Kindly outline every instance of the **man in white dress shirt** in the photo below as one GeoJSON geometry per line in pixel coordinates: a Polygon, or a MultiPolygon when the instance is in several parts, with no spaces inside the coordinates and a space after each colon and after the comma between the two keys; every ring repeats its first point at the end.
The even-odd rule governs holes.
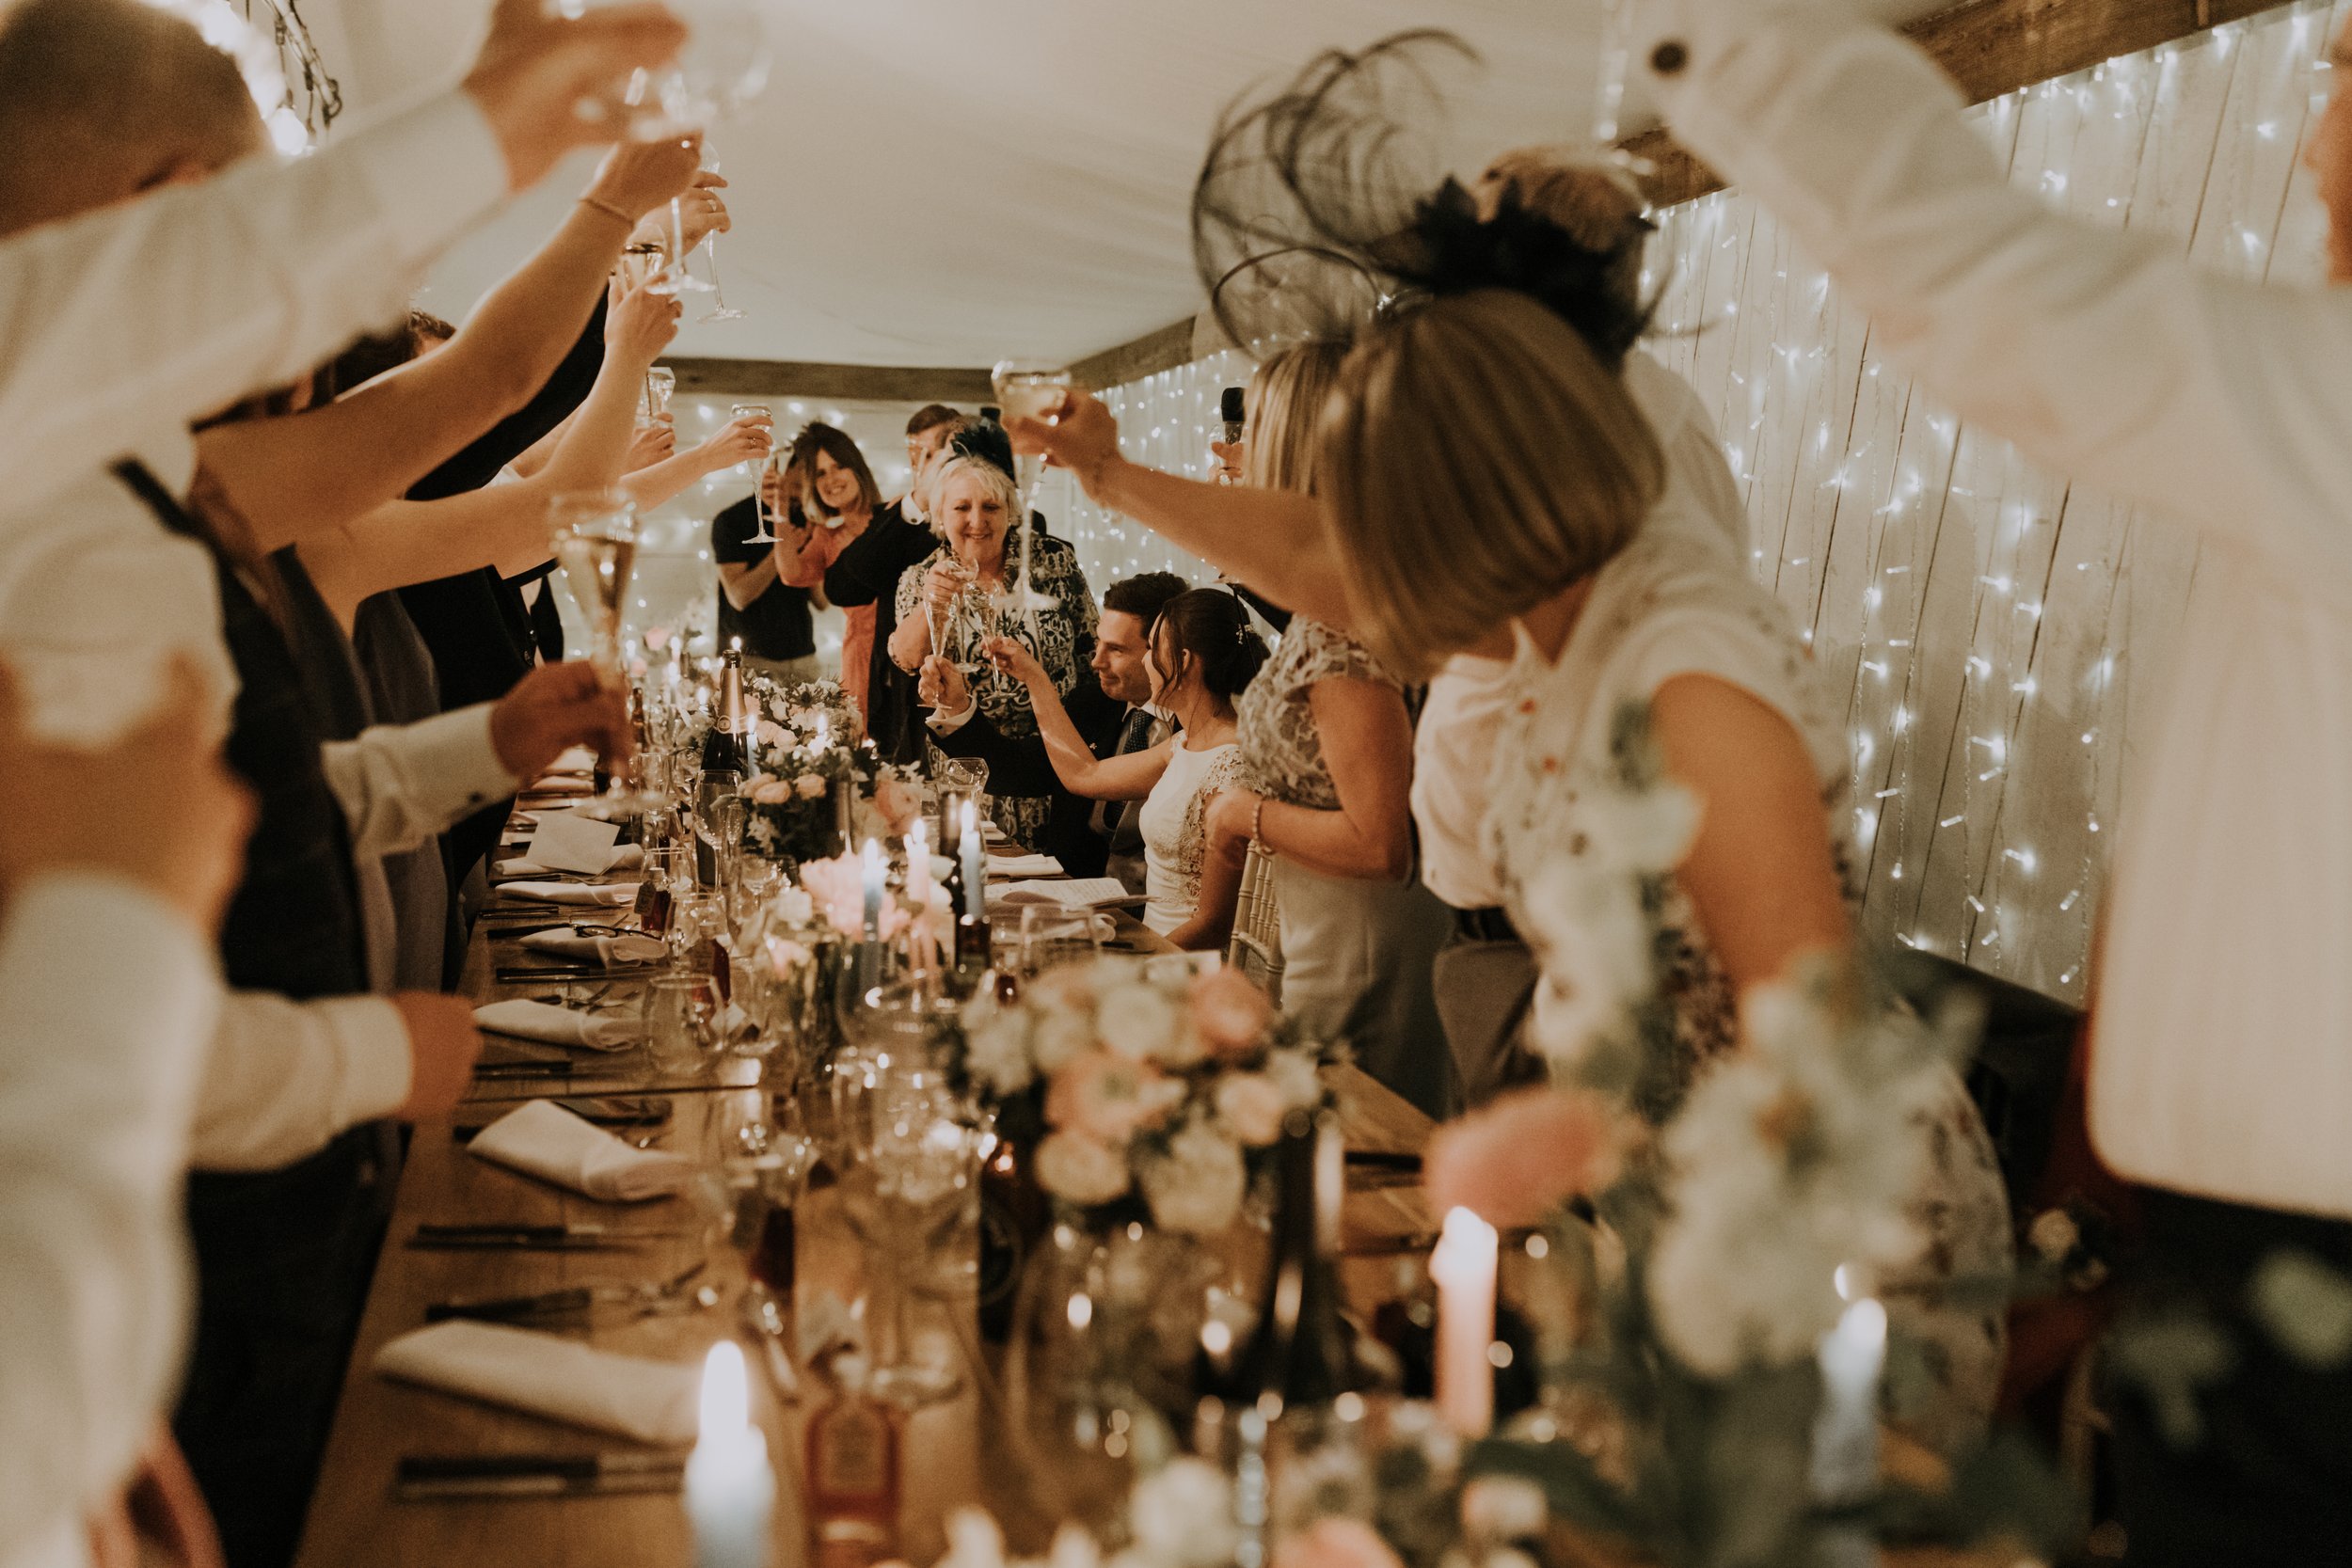
{"type": "MultiPolygon", "coordinates": [[[[1920,51],[1829,0],[1640,0],[1635,51],[1681,140],[1777,215],[1871,317],[1879,343],[1961,414],[2072,478],[2143,502],[2200,531],[2203,547],[2166,726],[2126,795],[2096,988],[2089,1112],[2094,1147],[2116,1172],[2142,1184],[2152,1289],[2197,1301],[2230,1338],[2227,1374],[2201,1391],[2196,1442],[2168,1446],[2137,1389],[2114,1391],[2122,1497],[2134,1563],[2340,1561],[2352,1532],[2352,1377],[2341,1361],[2296,1359],[2250,1307],[2249,1278],[2290,1251],[2352,1277],[2352,291],[2278,288],[2199,275],[2169,239],[2072,222],[2008,184],[2001,166],[1961,117],[1961,97],[1920,51]]],[[[2306,152],[2330,213],[2335,282],[2352,282],[2352,97],[2336,93],[2306,152]]]]}
{"type": "MultiPolygon", "coordinates": [[[[396,314],[438,248],[486,214],[505,191],[533,184],[569,147],[610,139],[609,128],[580,122],[575,107],[599,85],[674,52],[682,31],[656,6],[596,11],[575,23],[543,17],[535,0],[502,0],[483,55],[465,86],[290,167],[256,159],[215,183],[164,193],[19,236],[0,250],[0,470],[13,503],[28,507],[77,483],[147,429],[172,424],[309,367],[359,330],[396,314]]],[[[0,992],[12,1024],[0,1047],[0,1159],[13,1171],[46,1164],[46,1185],[12,1180],[0,1202],[0,1229],[41,1237],[40,1251],[13,1246],[0,1291],[6,1366],[0,1370],[0,1562],[45,1565],[81,1560],[79,1520],[119,1480],[171,1380],[186,1305],[176,1198],[192,1099],[217,986],[200,942],[114,897],[19,888],[0,952],[0,992]]]]}

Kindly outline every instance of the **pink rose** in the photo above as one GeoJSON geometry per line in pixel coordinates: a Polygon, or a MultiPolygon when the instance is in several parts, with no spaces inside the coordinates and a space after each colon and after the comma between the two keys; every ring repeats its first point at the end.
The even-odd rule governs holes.
{"type": "Polygon", "coordinates": [[[801,776],[794,787],[801,800],[813,800],[822,799],[828,791],[829,782],[821,775],[813,773],[801,776]]]}
{"type": "Polygon", "coordinates": [[[1273,1017],[1273,1007],[1265,993],[1237,971],[1222,968],[1195,979],[1190,990],[1190,1005],[1196,1027],[1214,1053],[1229,1055],[1242,1054],[1261,1045],[1273,1017]]]}
{"type": "Polygon", "coordinates": [[[1283,1539],[1273,1553],[1273,1568],[1405,1568],[1400,1558],[1373,1528],[1355,1519],[1328,1515],[1316,1521],[1308,1530],[1283,1539]]]}
{"type": "Polygon", "coordinates": [[[874,799],[876,810],[894,833],[903,834],[915,821],[921,812],[922,799],[920,791],[910,783],[895,778],[884,778],[877,784],[874,799]]]}
{"type": "Polygon", "coordinates": [[[783,803],[791,798],[792,786],[788,781],[771,778],[759,781],[751,789],[750,795],[754,803],[771,805],[783,803]]]}
{"type": "Polygon", "coordinates": [[[1166,1119],[1184,1100],[1184,1087],[1148,1064],[1127,1060],[1098,1051],[1077,1055],[1052,1075],[1045,1106],[1046,1121],[1057,1129],[1075,1132],[1109,1147],[1123,1144],[1139,1131],[1166,1119]]]}
{"type": "Polygon", "coordinates": [[[1215,1101],[1217,1116],[1239,1142],[1248,1148],[1269,1147],[1280,1138],[1289,1100],[1273,1079],[1262,1073],[1239,1073],[1228,1076],[1216,1087],[1215,1101]]]}
{"type": "Polygon", "coordinates": [[[668,628],[656,626],[645,632],[644,641],[647,648],[658,651],[668,644],[671,634],[668,628]]]}
{"type": "Polygon", "coordinates": [[[791,745],[791,736],[782,726],[770,720],[764,718],[755,721],[754,726],[756,738],[761,742],[770,746],[782,747],[791,745]]]}
{"type": "Polygon", "coordinates": [[[1542,1224],[1571,1196],[1600,1193],[1615,1183],[1631,1138],[1628,1117],[1606,1098],[1591,1091],[1538,1087],[1516,1091],[1438,1130],[1426,1150],[1424,1185],[1431,1212],[1441,1214],[1457,1206],[1469,1209],[1501,1229],[1542,1224]]]}

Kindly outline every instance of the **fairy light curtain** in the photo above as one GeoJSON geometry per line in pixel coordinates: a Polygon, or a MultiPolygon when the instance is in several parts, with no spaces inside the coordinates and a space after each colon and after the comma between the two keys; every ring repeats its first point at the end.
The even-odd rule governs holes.
{"type": "MultiPolygon", "coordinates": [[[[2197,542],[2184,528],[2035,469],[2006,444],[1966,428],[1876,356],[1869,328],[1765,214],[1738,193],[1723,193],[1665,212],[1652,261],[1666,288],[1653,353],[1690,379],[1712,408],[1749,505],[1755,573],[1790,610],[1846,706],[1867,885],[1865,922],[1873,937],[1943,954],[2051,993],[2079,1000],[2121,785],[2139,740],[2163,709],[2176,626],[2194,585],[2197,542]]],[[[2020,183],[2088,220],[2171,235],[2205,268],[2283,282],[2316,282],[2323,269],[2322,217],[2296,156],[2325,94],[2327,43],[2352,9],[2347,3],[2299,5],[2013,94],[1972,112],[2020,183]]],[[[1247,379],[1247,360],[1231,353],[1112,390],[1130,457],[1202,475],[1222,387],[1247,379]]],[[[1200,564],[1064,490],[1055,504],[1094,582],[1157,566],[1201,576],[1200,564]]]]}

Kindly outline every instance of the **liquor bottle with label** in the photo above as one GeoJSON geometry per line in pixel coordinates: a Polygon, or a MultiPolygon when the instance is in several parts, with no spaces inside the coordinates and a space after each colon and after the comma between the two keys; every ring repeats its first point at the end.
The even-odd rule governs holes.
{"type": "Polygon", "coordinates": [[[871,1395],[864,1357],[844,1354],[834,1358],[830,1371],[836,1389],[834,1399],[812,1418],[805,1436],[805,1498],[813,1534],[812,1568],[870,1568],[896,1556],[901,1493],[899,1433],[895,1413],[871,1395]]]}

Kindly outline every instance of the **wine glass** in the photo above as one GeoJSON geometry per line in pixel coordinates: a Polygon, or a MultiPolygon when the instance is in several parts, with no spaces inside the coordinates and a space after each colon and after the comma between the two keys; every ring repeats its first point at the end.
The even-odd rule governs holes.
{"type": "MultiPolygon", "coordinates": [[[[726,306],[716,265],[719,233],[715,230],[705,236],[703,246],[713,299],[713,309],[699,319],[705,325],[745,319],[745,312],[726,306]]],[[[706,158],[704,167],[709,172],[716,174],[722,172],[720,161],[715,158],[706,158]]]]}
{"type": "Polygon", "coordinates": [[[657,365],[646,370],[644,396],[641,401],[641,418],[645,423],[658,420],[669,413],[675,389],[675,373],[670,367],[657,365]]]}
{"type": "MultiPolygon", "coordinates": [[[[748,538],[748,543],[771,544],[777,541],[771,526],[766,480],[774,461],[774,443],[771,421],[768,453],[749,465],[755,482],[754,498],[758,531],[748,538]]],[[[736,420],[754,417],[772,419],[772,410],[764,404],[738,403],[730,405],[730,418],[736,420]]]]}
{"type": "MultiPolygon", "coordinates": [[[[1025,418],[1052,422],[1058,420],[1075,382],[1070,369],[1037,360],[1007,359],[993,367],[993,383],[1006,420],[1025,418]]],[[[1042,454],[1025,454],[1015,457],[1021,491],[1019,512],[1011,525],[1020,541],[1018,570],[1010,597],[1031,631],[1033,642],[1041,641],[1037,621],[1039,610],[1052,608],[1053,602],[1038,594],[1032,584],[1032,558],[1035,531],[1030,525],[1044,470],[1042,454]]]]}
{"type": "MultiPolygon", "coordinates": [[[[562,492],[549,499],[550,552],[563,569],[570,592],[591,630],[592,662],[608,689],[626,691],[628,676],[622,657],[621,628],[639,541],[639,527],[633,500],[618,488],[562,492]]],[[[609,783],[583,809],[586,814],[608,819],[638,815],[651,802],[636,785],[633,763],[613,766],[608,758],[609,783]]]]}
{"type": "Polygon", "coordinates": [[[655,1069],[668,1078],[688,1078],[697,1073],[709,1053],[708,1040],[715,1035],[716,1000],[707,976],[675,974],[655,976],[644,994],[644,1010],[647,1050],[655,1069]]]}
{"type": "Polygon", "coordinates": [[[1619,138],[1621,115],[1629,70],[1631,45],[1629,0],[1602,0],[1604,15],[1601,46],[1597,62],[1593,139],[1603,149],[1612,147],[1619,138]]]}

